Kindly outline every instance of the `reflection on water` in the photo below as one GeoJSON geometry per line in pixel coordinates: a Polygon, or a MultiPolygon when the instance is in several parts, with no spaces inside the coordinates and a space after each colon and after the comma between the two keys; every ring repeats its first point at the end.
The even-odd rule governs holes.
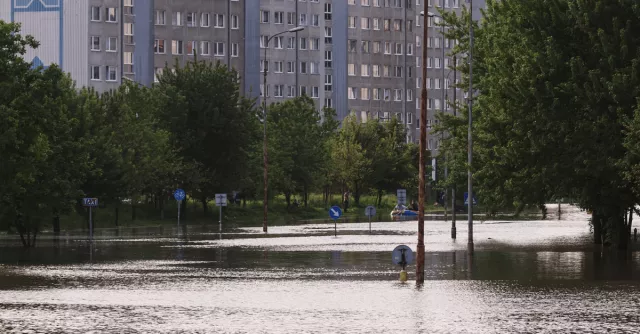
{"type": "MultiPolygon", "coordinates": [[[[592,246],[585,214],[576,210],[562,215],[563,221],[515,222],[480,222],[475,226],[476,252],[472,258],[466,252],[466,238],[455,241],[449,239],[450,223],[434,221],[427,223],[426,284],[421,287],[397,282],[399,269],[391,264],[391,250],[400,243],[415,247],[415,222],[373,223],[374,235],[369,235],[368,224],[339,224],[339,236],[334,238],[331,224],[311,224],[271,228],[267,237],[258,229],[225,229],[220,235],[216,227],[191,227],[178,235],[175,230],[143,229],[121,233],[116,237],[100,233],[91,246],[79,235],[62,236],[59,241],[45,236],[37,249],[24,250],[8,240],[0,241],[0,332],[86,333],[91,331],[114,333],[437,333],[502,333],[567,332],[585,333],[636,332],[640,322],[640,252],[619,253],[592,246]]],[[[458,224],[458,235],[466,236],[465,226],[458,224]]],[[[409,269],[410,279],[414,276],[412,265],[409,269]]]]}

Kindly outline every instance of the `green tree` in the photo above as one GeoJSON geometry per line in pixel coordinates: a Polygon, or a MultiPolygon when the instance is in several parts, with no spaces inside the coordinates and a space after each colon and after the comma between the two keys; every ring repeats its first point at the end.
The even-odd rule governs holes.
{"type": "Polygon", "coordinates": [[[313,100],[307,96],[303,96],[270,105],[268,122],[271,170],[273,176],[272,181],[276,189],[284,193],[288,207],[293,193],[301,193],[304,206],[308,206],[308,195],[322,171],[327,159],[325,143],[335,131],[337,124],[333,119],[335,112],[331,109],[324,109],[319,113],[313,100]]]}
{"type": "Polygon", "coordinates": [[[208,199],[218,192],[228,192],[247,184],[249,155],[254,143],[259,126],[253,101],[248,101],[240,95],[239,77],[237,72],[218,62],[214,63],[196,60],[181,67],[176,61],[174,69],[166,69],[159,78],[159,82],[154,88],[154,94],[162,103],[160,110],[161,125],[171,133],[171,141],[177,145],[178,151],[184,162],[194,166],[193,178],[185,176],[179,184],[200,200],[206,213],[208,199]]]}

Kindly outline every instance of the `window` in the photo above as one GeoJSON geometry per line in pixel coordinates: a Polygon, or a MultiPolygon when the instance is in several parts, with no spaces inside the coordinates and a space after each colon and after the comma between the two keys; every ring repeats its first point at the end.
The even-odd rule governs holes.
{"type": "Polygon", "coordinates": [[[313,86],[311,92],[311,98],[319,98],[319,87],[315,86],[313,86]]]}
{"type": "Polygon", "coordinates": [[[274,12],[274,23],[277,24],[283,24],[284,22],[284,12],[274,12]]]}
{"type": "Polygon", "coordinates": [[[348,52],[350,52],[355,53],[357,50],[357,40],[348,40],[348,52]]]}
{"type": "Polygon", "coordinates": [[[364,87],[360,89],[360,99],[363,100],[369,100],[369,88],[365,87],[364,87]]]}
{"type": "MultiPolygon", "coordinates": [[[[91,21],[100,21],[101,19],[101,8],[98,6],[92,6],[91,9],[91,21]]],[[[99,74],[98,76],[98,81],[99,79],[99,74]]]]}
{"type": "Polygon", "coordinates": [[[225,15],[223,14],[216,14],[214,15],[215,21],[215,27],[218,28],[224,28],[225,26],[225,15]]]}
{"type": "Polygon", "coordinates": [[[190,12],[186,14],[186,22],[188,27],[194,27],[197,25],[196,22],[196,13],[190,12]]]}
{"type": "Polygon", "coordinates": [[[269,37],[265,35],[261,35],[260,38],[260,48],[267,48],[268,38],[269,37]]]}
{"type": "Polygon", "coordinates": [[[177,40],[173,40],[172,43],[172,54],[177,55],[182,55],[184,51],[184,46],[183,41],[177,40]]]}
{"type": "Polygon", "coordinates": [[[373,53],[376,54],[380,53],[381,51],[381,43],[378,41],[374,41],[373,44],[373,53]]]}
{"type": "Polygon", "coordinates": [[[307,87],[305,86],[300,86],[300,96],[308,95],[307,94],[307,87]]]}
{"type": "Polygon", "coordinates": [[[295,19],[295,12],[288,12],[287,15],[287,24],[290,25],[294,25],[296,20],[295,19]]]}
{"type": "Polygon", "coordinates": [[[397,101],[402,101],[402,93],[403,93],[402,89],[395,89],[394,92],[394,100],[397,101]]]}
{"type": "Polygon", "coordinates": [[[413,90],[409,89],[406,92],[406,101],[412,101],[413,99],[413,90]]]}
{"type": "Polygon", "coordinates": [[[325,3],[324,8],[325,20],[331,20],[332,18],[332,10],[331,3],[325,3]]]}
{"type": "Polygon", "coordinates": [[[383,92],[384,92],[384,101],[390,101],[391,99],[391,90],[389,88],[385,88],[383,92]]]}
{"type": "Polygon", "coordinates": [[[96,80],[100,80],[100,70],[101,70],[100,66],[91,66],[91,77],[90,79],[95,81],[96,80]]]}
{"type": "Polygon", "coordinates": [[[401,66],[395,66],[394,69],[394,76],[400,78],[403,76],[403,67],[401,66]]]}
{"type": "Polygon", "coordinates": [[[234,29],[239,29],[239,17],[236,15],[232,15],[231,18],[231,28],[234,29]]]}
{"type": "Polygon", "coordinates": [[[187,41],[186,46],[186,54],[189,55],[196,55],[197,42],[193,41],[187,41]]]}
{"type": "Polygon", "coordinates": [[[213,43],[214,51],[214,56],[224,56],[225,54],[225,44],[222,42],[215,42],[213,43]]]}
{"type": "Polygon", "coordinates": [[[387,55],[391,54],[391,43],[389,42],[385,42],[384,45],[384,54],[388,54],[387,55]]]}
{"type": "Polygon", "coordinates": [[[239,53],[239,44],[237,43],[232,43],[231,46],[231,56],[234,57],[238,57],[239,53]]]}
{"type": "Polygon", "coordinates": [[[380,100],[381,90],[380,88],[373,88],[372,91],[373,100],[380,100]]]}
{"type": "Polygon", "coordinates": [[[284,85],[274,85],[274,96],[277,97],[282,97],[283,95],[284,89],[284,85]]]}
{"type": "Polygon", "coordinates": [[[301,38],[300,37],[299,48],[301,50],[306,50],[307,48],[307,38],[303,38],[305,37],[301,38]]]}
{"type": "Polygon", "coordinates": [[[348,65],[348,75],[350,76],[354,76],[356,75],[355,70],[355,64],[351,63],[349,64],[348,65]]]}
{"type": "Polygon", "coordinates": [[[368,77],[370,75],[369,72],[369,65],[367,64],[362,64],[361,67],[361,76],[366,77],[368,77]]]}
{"type": "Polygon", "coordinates": [[[288,92],[287,96],[290,97],[295,97],[296,95],[296,91],[295,86],[288,86],[288,92]]]}
{"type": "Polygon", "coordinates": [[[367,17],[361,17],[360,28],[365,30],[369,30],[370,28],[370,19],[367,17]]]}
{"type": "Polygon", "coordinates": [[[267,84],[266,89],[266,93],[265,90],[265,86],[261,84],[260,87],[260,95],[263,96],[267,96],[268,98],[269,94],[269,87],[267,84]]]}
{"type": "Polygon", "coordinates": [[[208,13],[203,13],[202,12],[200,21],[201,27],[210,27],[210,14],[208,13]]]}
{"type": "Polygon", "coordinates": [[[348,28],[352,28],[352,29],[356,28],[356,17],[350,16],[348,18],[348,28]]]}
{"type": "Polygon", "coordinates": [[[375,64],[377,65],[372,65],[372,72],[374,77],[380,77],[380,65],[375,64]]]}
{"type": "Polygon", "coordinates": [[[355,100],[357,97],[357,92],[355,87],[348,87],[348,99],[353,100],[355,100]]]}
{"type": "Polygon", "coordinates": [[[117,37],[108,37],[107,40],[106,51],[111,52],[116,52],[117,50],[117,37]]]}
{"type": "Polygon", "coordinates": [[[165,54],[165,40],[156,39],[154,43],[154,53],[159,54],[165,54]]]}
{"type": "Polygon", "coordinates": [[[312,23],[311,21],[312,26],[318,27],[319,25],[319,15],[317,14],[313,14],[312,17],[312,23]]]}
{"type": "Polygon", "coordinates": [[[92,36],[91,39],[91,50],[94,51],[99,51],[101,50],[100,43],[100,37],[98,36],[92,36]]]}
{"type": "Polygon", "coordinates": [[[406,115],[407,124],[412,124],[413,118],[413,113],[408,112],[406,115]]]}
{"type": "Polygon", "coordinates": [[[202,41],[200,44],[201,55],[210,55],[210,43],[207,41],[202,41]]]}
{"type": "Polygon", "coordinates": [[[117,22],[117,8],[106,8],[106,22],[114,23],[117,22]]]}
{"type": "Polygon", "coordinates": [[[300,61],[300,72],[298,73],[305,74],[308,72],[308,67],[307,62],[302,61],[301,63],[300,61]]]}
{"type": "Polygon", "coordinates": [[[182,26],[183,16],[181,12],[175,12],[173,16],[172,23],[175,26],[182,26]]]}
{"type": "Polygon", "coordinates": [[[287,64],[287,73],[295,73],[295,62],[291,61],[288,61],[287,64]]]}
{"type": "Polygon", "coordinates": [[[310,74],[319,74],[319,63],[317,62],[309,62],[310,71],[310,74]]]}
{"type": "Polygon", "coordinates": [[[106,80],[109,81],[116,81],[117,79],[117,68],[114,66],[106,66],[106,80]]]}
{"type": "Polygon", "coordinates": [[[328,98],[326,98],[325,101],[324,106],[328,108],[331,108],[332,106],[332,99],[328,98]]]}
{"type": "Polygon", "coordinates": [[[409,55],[413,55],[413,45],[412,43],[408,43],[406,47],[406,54],[409,55]]]}
{"type": "Polygon", "coordinates": [[[158,25],[165,25],[166,23],[166,11],[162,10],[156,10],[155,13],[155,24],[158,25]]]}
{"type": "Polygon", "coordinates": [[[394,31],[402,31],[402,24],[403,26],[402,20],[396,19],[394,21],[394,31]]]}
{"type": "Polygon", "coordinates": [[[283,36],[275,36],[277,37],[273,38],[274,48],[278,49],[282,49],[283,47],[283,36]]]}
{"type": "Polygon", "coordinates": [[[310,50],[319,50],[319,39],[317,38],[314,38],[310,39],[310,50]]]}
{"type": "Polygon", "coordinates": [[[307,18],[306,14],[300,14],[299,21],[299,25],[302,26],[306,26],[307,24],[307,18]]]}
{"type": "Polygon", "coordinates": [[[268,11],[263,11],[265,10],[261,11],[261,23],[268,23],[270,22],[269,17],[270,19],[270,12],[268,11]]]}
{"type": "Polygon", "coordinates": [[[370,53],[370,42],[368,41],[362,41],[361,44],[361,52],[366,54],[370,53]]]}
{"type": "Polygon", "coordinates": [[[395,43],[395,54],[398,55],[402,55],[403,53],[403,44],[401,43],[395,43]]]}
{"type": "Polygon", "coordinates": [[[325,74],[325,91],[332,91],[332,75],[328,74],[325,74]]]}

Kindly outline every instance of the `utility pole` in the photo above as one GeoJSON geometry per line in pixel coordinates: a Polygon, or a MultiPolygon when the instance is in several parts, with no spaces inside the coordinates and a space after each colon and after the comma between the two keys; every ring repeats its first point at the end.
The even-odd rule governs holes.
{"type": "MultiPolygon", "coordinates": [[[[452,206],[451,211],[452,220],[451,235],[452,239],[456,239],[457,235],[456,224],[456,213],[455,209],[456,199],[456,185],[454,184],[452,188],[451,195],[451,202],[452,206]]],[[[457,60],[456,55],[453,55],[454,77],[453,102],[454,100],[453,107],[453,116],[456,117],[457,115],[457,89],[456,85],[457,73],[457,60]]]]}
{"type": "Polygon", "coordinates": [[[425,176],[425,158],[427,146],[427,133],[426,129],[427,121],[427,90],[426,86],[427,78],[427,58],[428,54],[427,49],[428,27],[427,23],[428,19],[425,12],[420,12],[424,18],[423,22],[422,65],[421,107],[420,120],[419,159],[419,189],[418,238],[416,264],[416,284],[423,284],[425,275],[425,255],[424,232],[425,176]]]}
{"type": "Polygon", "coordinates": [[[473,111],[473,56],[474,40],[473,17],[473,0],[470,0],[470,11],[469,9],[470,17],[470,29],[469,58],[469,73],[468,112],[469,123],[468,128],[468,199],[467,197],[468,205],[468,250],[469,254],[474,254],[473,229],[473,185],[472,172],[473,150],[472,132],[473,120],[472,109],[473,111]]]}

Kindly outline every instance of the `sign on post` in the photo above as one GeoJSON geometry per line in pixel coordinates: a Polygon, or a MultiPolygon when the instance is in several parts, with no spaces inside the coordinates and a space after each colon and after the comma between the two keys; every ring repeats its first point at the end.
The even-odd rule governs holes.
{"type": "Polygon", "coordinates": [[[180,215],[181,201],[185,199],[186,195],[185,191],[182,189],[178,189],[173,193],[174,197],[177,202],[178,206],[178,216],[177,220],[178,228],[180,225],[180,215]]]}
{"type": "Polygon", "coordinates": [[[368,218],[369,220],[369,224],[370,234],[372,233],[371,230],[371,218],[375,216],[376,214],[376,210],[374,206],[373,206],[370,205],[365,208],[365,214],[368,218]]]}
{"type": "Polygon", "coordinates": [[[413,262],[413,252],[409,246],[403,245],[399,245],[393,250],[392,255],[392,263],[398,265],[402,265],[404,271],[406,266],[406,265],[413,262]]]}
{"type": "Polygon", "coordinates": [[[216,204],[219,208],[219,231],[221,234],[222,226],[222,208],[223,206],[227,206],[227,195],[226,193],[224,194],[216,194],[215,197],[216,204]]]}
{"type": "Polygon", "coordinates": [[[406,189],[398,189],[397,192],[397,203],[402,205],[406,205],[406,189]]]}
{"type": "Polygon", "coordinates": [[[334,231],[336,238],[337,236],[337,221],[342,215],[342,211],[340,207],[336,206],[332,206],[329,211],[329,214],[330,218],[334,220],[334,231]]]}
{"type": "Polygon", "coordinates": [[[91,241],[93,241],[93,236],[92,215],[92,208],[98,206],[98,199],[96,198],[83,198],[82,200],[83,206],[89,207],[89,232],[91,241]]]}
{"type": "MultiPolygon", "coordinates": [[[[464,192],[464,205],[468,205],[469,204],[468,197],[468,192],[464,192]]],[[[474,206],[477,205],[477,199],[475,195],[472,196],[472,201],[474,206]]]]}

